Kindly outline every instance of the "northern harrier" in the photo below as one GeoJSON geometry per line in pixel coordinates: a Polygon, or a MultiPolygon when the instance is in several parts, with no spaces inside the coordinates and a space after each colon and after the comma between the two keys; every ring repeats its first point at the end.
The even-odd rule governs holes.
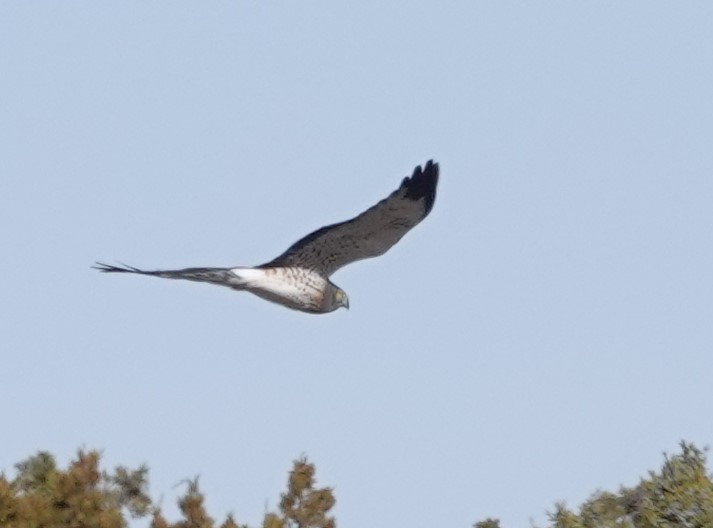
{"type": "Polygon", "coordinates": [[[205,282],[251,292],[260,297],[293,309],[311,313],[329,313],[341,307],[350,308],[346,293],[330,281],[329,277],[340,268],[352,262],[381,255],[393,246],[411,229],[428,215],[434,203],[439,173],[438,163],[427,162],[424,168],[416,167],[411,177],[406,177],[397,190],[375,205],[351,220],[323,227],[299,240],[274,260],[256,267],[210,268],[147,271],[129,266],[117,266],[99,263],[93,267],[103,272],[133,273],[164,278],[205,282]]]}

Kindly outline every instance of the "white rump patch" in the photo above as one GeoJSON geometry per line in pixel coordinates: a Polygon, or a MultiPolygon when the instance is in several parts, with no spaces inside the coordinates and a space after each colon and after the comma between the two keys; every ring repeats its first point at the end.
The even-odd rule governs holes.
{"type": "Polygon", "coordinates": [[[258,282],[266,279],[267,274],[266,274],[265,270],[253,268],[245,267],[240,267],[238,268],[234,268],[230,270],[233,274],[241,280],[247,283],[258,282]]]}

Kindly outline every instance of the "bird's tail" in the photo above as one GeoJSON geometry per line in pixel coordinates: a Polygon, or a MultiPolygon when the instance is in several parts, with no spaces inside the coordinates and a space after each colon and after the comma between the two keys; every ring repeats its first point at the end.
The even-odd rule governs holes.
{"type": "Polygon", "coordinates": [[[108,273],[131,273],[171,279],[180,279],[200,282],[204,282],[231,287],[239,289],[243,281],[231,272],[231,268],[189,268],[177,270],[155,270],[149,271],[136,268],[132,266],[125,265],[117,266],[98,262],[91,268],[108,273]]]}

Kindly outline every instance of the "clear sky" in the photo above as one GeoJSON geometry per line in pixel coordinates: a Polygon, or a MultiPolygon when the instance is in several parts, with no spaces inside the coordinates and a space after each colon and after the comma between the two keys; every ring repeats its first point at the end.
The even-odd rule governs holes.
{"type": "Polygon", "coordinates": [[[3,403],[0,469],[44,448],[66,463],[79,446],[103,449],[106,464],[151,465],[151,491],[175,515],[176,482],[199,474],[213,516],[234,512],[240,521],[258,525],[266,505],[275,508],[292,460],[305,453],[317,466],[319,483],[336,487],[338,523],[343,527],[466,527],[490,515],[511,528],[540,520],[557,499],[575,506],[596,489],[634,484],[683,438],[704,447],[713,441],[713,2],[479,2],[473,1],[233,2],[3,2],[0,6],[0,399],[3,403]],[[431,215],[384,257],[339,270],[333,280],[350,295],[351,308],[320,317],[294,312],[251,296],[203,284],[100,274],[88,267],[96,260],[153,268],[248,265],[266,262],[313,228],[349,218],[387,195],[418,164],[432,157],[442,164],[438,198],[431,215]]]}

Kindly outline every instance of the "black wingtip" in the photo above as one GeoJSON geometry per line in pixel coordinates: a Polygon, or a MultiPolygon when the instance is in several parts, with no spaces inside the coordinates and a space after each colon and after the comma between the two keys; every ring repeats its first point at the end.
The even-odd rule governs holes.
{"type": "Polygon", "coordinates": [[[403,184],[406,189],[406,198],[416,200],[425,199],[425,207],[424,216],[429,214],[435,202],[436,192],[439,176],[439,164],[434,162],[431,158],[422,169],[420,165],[415,168],[411,178],[405,178],[403,184]]]}

